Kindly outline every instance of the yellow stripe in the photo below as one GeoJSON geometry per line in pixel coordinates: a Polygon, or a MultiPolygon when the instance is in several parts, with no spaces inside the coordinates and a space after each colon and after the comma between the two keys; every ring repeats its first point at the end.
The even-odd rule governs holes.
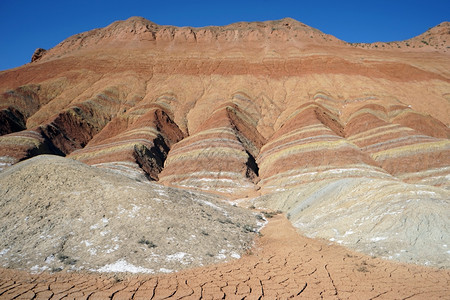
{"type": "Polygon", "coordinates": [[[193,135],[189,136],[185,138],[177,144],[183,144],[188,141],[202,135],[207,135],[217,133],[225,134],[224,133],[235,136],[235,133],[231,128],[227,127],[217,127],[219,128],[215,128],[202,131],[193,135]]]}
{"type": "MultiPolygon", "coordinates": [[[[424,117],[429,117],[429,115],[422,113],[414,111],[410,108],[406,109],[403,109],[403,112],[400,113],[394,116],[396,117],[393,118],[396,118],[402,115],[408,114],[412,114],[417,115],[424,117]]],[[[394,110],[397,111],[399,110],[394,110]]]]}
{"type": "Polygon", "coordinates": [[[372,134],[367,136],[354,139],[353,137],[348,139],[349,140],[356,143],[358,141],[360,141],[368,139],[385,135],[392,133],[400,132],[404,131],[408,131],[409,132],[414,131],[413,129],[405,127],[399,127],[399,128],[388,130],[381,132],[372,134]]]}
{"type": "Polygon", "coordinates": [[[418,178],[422,177],[426,178],[427,177],[446,176],[450,174],[450,166],[447,166],[439,168],[425,170],[417,172],[408,173],[398,174],[395,176],[403,180],[418,178]]]}
{"type": "Polygon", "coordinates": [[[378,161],[400,156],[409,155],[413,155],[422,152],[440,151],[445,150],[450,150],[450,141],[446,140],[441,141],[433,142],[417,144],[410,145],[397,147],[371,154],[371,156],[373,159],[378,161]]]}
{"type": "Polygon", "coordinates": [[[360,110],[359,110],[351,115],[347,121],[347,123],[351,121],[354,118],[362,114],[367,113],[371,114],[385,121],[388,121],[388,118],[386,113],[381,111],[368,108],[364,108],[360,110]]]}
{"type": "Polygon", "coordinates": [[[348,138],[348,140],[353,140],[358,138],[363,135],[370,134],[368,133],[373,134],[381,130],[385,130],[392,127],[400,127],[400,125],[396,124],[387,124],[389,125],[385,125],[378,127],[377,127],[355,134],[348,138]]]}
{"type": "Polygon", "coordinates": [[[227,147],[212,147],[210,148],[202,149],[198,149],[170,156],[166,159],[165,166],[167,166],[172,163],[176,161],[189,159],[192,160],[196,160],[205,157],[212,158],[210,157],[214,156],[223,160],[227,159],[222,156],[235,156],[244,158],[246,160],[248,155],[241,149],[235,149],[227,147]]]}
{"type": "Polygon", "coordinates": [[[224,144],[228,145],[241,146],[241,144],[237,139],[219,138],[214,137],[212,138],[200,139],[199,141],[193,142],[187,145],[175,148],[177,149],[171,149],[171,155],[181,152],[189,151],[189,149],[194,150],[191,148],[195,148],[200,146],[198,145],[203,145],[205,149],[209,147],[213,147],[215,146],[210,146],[215,143],[218,144],[224,144]]]}
{"type": "Polygon", "coordinates": [[[310,108],[320,108],[320,106],[316,103],[312,103],[306,106],[296,110],[288,116],[284,123],[286,123],[297,115],[306,110],[310,108]]]}
{"type": "Polygon", "coordinates": [[[11,144],[15,145],[20,144],[22,145],[25,144],[29,146],[34,146],[38,147],[41,142],[38,138],[29,137],[21,136],[2,136],[4,137],[0,137],[0,145],[3,144],[11,144]]]}
{"type": "Polygon", "coordinates": [[[331,141],[317,142],[298,145],[294,145],[283,150],[278,152],[276,152],[267,156],[262,160],[261,165],[272,163],[277,160],[300,152],[304,152],[326,148],[328,149],[337,148],[344,146],[348,146],[360,150],[357,146],[349,142],[344,139],[342,139],[335,141],[331,141]]]}
{"type": "Polygon", "coordinates": [[[321,141],[321,142],[328,141],[341,140],[342,138],[338,136],[333,134],[334,135],[315,135],[313,136],[300,139],[296,139],[292,141],[283,143],[279,145],[264,151],[260,154],[259,159],[262,159],[267,156],[271,155],[271,153],[275,153],[291,147],[295,145],[308,144],[321,141]]]}
{"type": "Polygon", "coordinates": [[[89,151],[89,148],[82,149],[83,153],[79,153],[73,152],[69,157],[74,159],[81,160],[82,160],[102,155],[129,149],[134,147],[135,146],[143,146],[142,144],[133,142],[129,142],[131,143],[128,143],[116,146],[107,147],[102,149],[89,151]]]}
{"type": "Polygon", "coordinates": [[[119,137],[126,137],[131,135],[144,134],[149,134],[155,137],[160,133],[156,128],[152,127],[143,127],[135,129],[127,131],[126,131],[116,136],[119,137]]]}
{"type": "Polygon", "coordinates": [[[267,143],[261,148],[261,152],[263,152],[268,146],[272,144],[291,137],[297,135],[305,133],[318,131],[325,130],[329,132],[334,133],[333,131],[322,124],[318,124],[314,125],[311,125],[303,127],[300,129],[295,130],[285,134],[279,137],[274,140],[272,140],[267,143]]]}
{"type": "Polygon", "coordinates": [[[241,180],[245,177],[241,174],[236,172],[215,172],[203,171],[197,172],[199,171],[195,172],[181,174],[177,174],[162,176],[158,179],[161,181],[165,181],[169,182],[178,181],[184,180],[192,178],[201,179],[205,178],[206,179],[215,179],[219,180],[225,178],[225,179],[236,180],[241,180]]]}

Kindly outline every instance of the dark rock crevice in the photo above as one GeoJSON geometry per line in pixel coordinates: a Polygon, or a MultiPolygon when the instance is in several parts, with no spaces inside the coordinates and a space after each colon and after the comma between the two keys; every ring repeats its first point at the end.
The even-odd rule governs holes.
{"type": "MultiPolygon", "coordinates": [[[[173,121],[167,112],[161,109],[157,109],[152,112],[151,121],[158,133],[157,137],[152,140],[153,146],[149,147],[142,145],[135,145],[133,154],[138,164],[145,172],[150,179],[155,181],[159,180],[159,173],[163,170],[165,161],[172,146],[183,139],[184,135],[177,124],[173,121]]],[[[148,125],[144,117],[143,120],[139,121],[135,124],[143,126],[148,125]]]]}
{"type": "Polygon", "coordinates": [[[134,151],[133,155],[140,168],[146,173],[149,179],[157,181],[159,174],[162,170],[169,151],[170,149],[161,135],[157,135],[159,136],[153,141],[153,147],[149,148],[147,146],[140,144],[136,144],[134,147],[134,151]]]}
{"type": "Polygon", "coordinates": [[[0,135],[3,135],[24,130],[26,129],[26,121],[24,116],[20,111],[13,107],[9,107],[2,110],[0,110],[0,135]]]}
{"type": "Polygon", "coordinates": [[[0,95],[1,110],[0,113],[0,135],[3,135],[24,130],[26,127],[26,122],[28,118],[41,108],[41,100],[42,100],[39,94],[41,90],[40,85],[31,84],[15,88],[17,89],[6,91],[0,95]]]}
{"type": "Polygon", "coordinates": [[[246,152],[248,156],[248,159],[246,163],[247,168],[246,177],[250,179],[255,183],[257,183],[259,176],[259,167],[254,157],[247,151],[246,152]]]}

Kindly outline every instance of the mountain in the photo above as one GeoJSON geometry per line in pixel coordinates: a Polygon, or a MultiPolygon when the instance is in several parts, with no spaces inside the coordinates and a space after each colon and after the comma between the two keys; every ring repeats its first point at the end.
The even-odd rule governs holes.
{"type": "MultiPolygon", "coordinates": [[[[350,44],[289,18],[276,21],[235,23],[227,26],[203,28],[160,26],[138,16],[108,26],[71,36],[50,50],[37,49],[30,64],[0,73],[0,166],[5,169],[1,174],[0,198],[20,206],[10,209],[20,211],[30,206],[21,190],[39,189],[18,179],[12,188],[8,183],[23,161],[42,154],[63,155],[70,166],[61,171],[51,162],[46,172],[50,174],[61,172],[69,182],[71,169],[85,168],[91,179],[114,171],[127,180],[147,181],[163,189],[176,188],[172,198],[186,197],[192,201],[204,193],[217,200],[284,212],[301,233],[310,237],[325,239],[365,253],[401,261],[448,268],[450,176],[450,94],[449,23],[445,22],[410,40],[390,43],[350,44]],[[76,164],[73,160],[97,167],[96,171],[76,164]]],[[[62,184],[44,186],[40,194],[57,191],[62,184]]],[[[5,227],[13,222],[12,213],[5,213],[5,227]]],[[[13,242],[4,240],[0,246],[6,249],[13,242]]],[[[40,162],[30,160],[29,167],[40,162]]],[[[77,189],[84,190],[81,180],[77,189]]]]}

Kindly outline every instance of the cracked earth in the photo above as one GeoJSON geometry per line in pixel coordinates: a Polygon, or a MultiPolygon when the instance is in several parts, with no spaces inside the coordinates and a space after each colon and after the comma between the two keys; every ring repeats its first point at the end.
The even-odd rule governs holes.
{"type": "Polygon", "coordinates": [[[262,236],[257,242],[254,248],[242,258],[228,263],[163,275],[136,275],[118,276],[114,274],[86,274],[78,273],[34,274],[8,269],[0,269],[0,299],[170,299],[284,299],[288,298],[325,299],[450,299],[450,271],[390,262],[356,253],[336,245],[331,245],[299,235],[283,215],[274,216],[262,231],[262,236]]]}

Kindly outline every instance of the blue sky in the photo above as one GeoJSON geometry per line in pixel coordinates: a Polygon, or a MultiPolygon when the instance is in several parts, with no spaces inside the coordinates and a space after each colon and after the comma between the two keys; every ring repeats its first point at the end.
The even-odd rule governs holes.
{"type": "Polygon", "coordinates": [[[404,1],[397,0],[349,1],[342,0],[276,1],[261,0],[257,1],[234,0],[216,1],[183,1],[173,0],[143,1],[135,0],[122,1],[112,0],[108,1],[84,0],[34,1],[24,0],[0,0],[0,71],[28,63],[34,50],[39,47],[49,49],[71,35],[92,29],[106,26],[116,20],[123,20],[133,16],[142,16],[160,25],[191,26],[198,27],[210,25],[225,25],[240,21],[260,21],[280,19],[284,17],[290,17],[348,42],[367,42],[404,40],[415,36],[444,21],[450,21],[450,0],[404,1]]]}

